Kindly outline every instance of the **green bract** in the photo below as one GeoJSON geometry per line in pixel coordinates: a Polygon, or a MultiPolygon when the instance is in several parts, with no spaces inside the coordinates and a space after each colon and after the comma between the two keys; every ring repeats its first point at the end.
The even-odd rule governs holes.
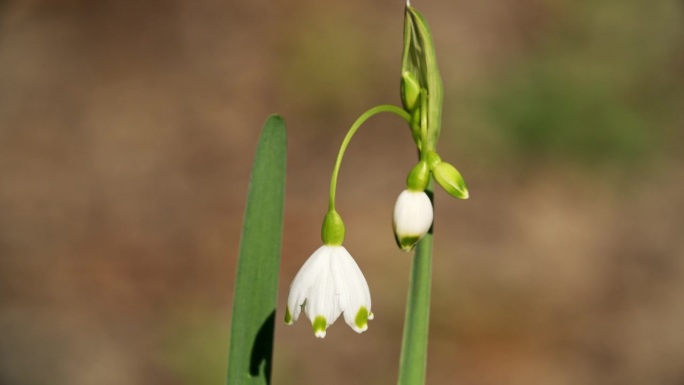
{"type": "MultiPolygon", "coordinates": [[[[437,65],[433,39],[428,25],[424,17],[414,8],[407,4],[405,15],[404,38],[404,48],[402,58],[402,79],[408,78],[417,81],[419,88],[426,90],[427,100],[421,103],[420,109],[425,109],[427,117],[427,127],[422,127],[426,132],[425,145],[427,150],[434,150],[440,133],[442,101],[443,96],[442,83],[437,65]]],[[[411,128],[415,131],[416,127],[411,128]]]]}

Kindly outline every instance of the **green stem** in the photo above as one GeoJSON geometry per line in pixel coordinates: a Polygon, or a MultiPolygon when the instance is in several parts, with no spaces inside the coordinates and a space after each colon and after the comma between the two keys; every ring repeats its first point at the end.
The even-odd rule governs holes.
{"type": "MultiPolygon", "coordinates": [[[[426,371],[430,302],[432,249],[433,232],[432,229],[418,244],[413,258],[402,343],[398,385],[417,385],[424,384],[426,371]]],[[[433,199],[432,187],[434,183],[430,182],[425,192],[433,199]]]]}
{"type": "Polygon", "coordinates": [[[335,200],[337,180],[341,162],[347,147],[352,137],[364,122],[374,115],[383,112],[388,112],[393,113],[404,119],[407,123],[411,124],[411,116],[403,109],[393,105],[380,105],[370,109],[361,115],[354,123],[346,135],[343,141],[339,151],[331,178],[329,204],[329,211],[335,211],[335,200]]]}
{"type": "Polygon", "coordinates": [[[427,100],[427,92],[425,89],[421,89],[420,98],[421,96],[421,105],[420,132],[421,139],[420,154],[420,160],[422,161],[426,160],[426,155],[429,150],[435,150],[428,147],[428,138],[427,134],[428,130],[427,100]]]}

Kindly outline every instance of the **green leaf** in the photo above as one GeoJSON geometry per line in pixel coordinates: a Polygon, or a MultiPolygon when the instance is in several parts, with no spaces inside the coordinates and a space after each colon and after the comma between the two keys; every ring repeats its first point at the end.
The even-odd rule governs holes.
{"type": "Polygon", "coordinates": [[[235,285],[227,379],[227,385],[253,385],[270,384],[270,376],[272,365],[273,342],[277,296],[278,273],[280,262],[284,198],[286,151],[286,130],[284,120],[275,114],[266,119],[258,145],[253,165],[243,226],[235,285]]]}
{"type": "MultiPolygon", "coordinates": [[[[418,244],[413,258],[402,343],[398,385],[417,385],[424,384],[426,371],[429,319],[431,280],[432,248],[433,235],[432,228],[428,233],[418,244]]],[[[432,183],[430,183],[426,192],[433,200],[432,183]]]]}

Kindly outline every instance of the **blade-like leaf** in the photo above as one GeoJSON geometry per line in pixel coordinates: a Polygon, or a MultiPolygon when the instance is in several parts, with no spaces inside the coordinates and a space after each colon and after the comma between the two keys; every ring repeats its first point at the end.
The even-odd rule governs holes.
{"type": "Polygon", "coordinates": [[[227,385],[255,385],[270,384],[270,375],[272,364],[274,325],[277,296],[278,273],[280,262],[284,198],[286,152],[286,131],[283,119],[276,115],[272,115],[265,122],[254,159],[242,232],[236,278],[232,318],[227,380],[227,385]]]}

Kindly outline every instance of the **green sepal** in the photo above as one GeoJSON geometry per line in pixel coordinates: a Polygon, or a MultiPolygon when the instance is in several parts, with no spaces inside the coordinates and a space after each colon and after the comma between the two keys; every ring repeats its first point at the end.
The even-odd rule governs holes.
{"type": "Polygon", "coordinates": [[[406,185],[409,190],[414,191],[423,191],[426,189],[430,179],[430,171],[426,161],[420,161],[414,166],[407,177],[406,185]]]}
{"type": "Polygon", "coordinates": [[[433,175],[438,184],[447,192],[454,197],[462,199],[468,199],[469,195],[466,185],[459,171],[447,162],[441,162],[435,166],[432,172],[433,175]]]}
{"type": "Polygon", "coordinates": [[[334,209],[328,211],[324,218],[324,219],[321,231],[321,235],[324,245],[334,246],[338,246],[342,245],[345,235],[345,226],[339,214],[334,209]]]}

